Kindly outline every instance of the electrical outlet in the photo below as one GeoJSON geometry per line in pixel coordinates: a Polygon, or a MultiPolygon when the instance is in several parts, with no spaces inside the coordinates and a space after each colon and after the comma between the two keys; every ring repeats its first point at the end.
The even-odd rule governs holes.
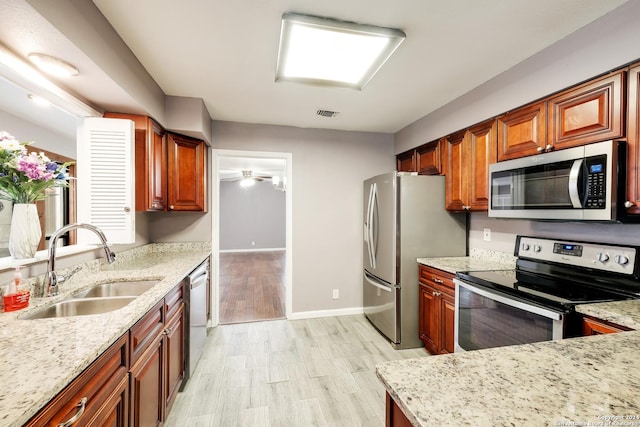
{"type": "Polygon", "coordinates": [[[483,240],[486,241],[491,241],[491,229],[487,228],[484,228],[483,231],[483,240]]]}
{"type": "Polygon", "coordinates": [[[333,289],[333,299],[339,299],[339,289],[333,289]]]}

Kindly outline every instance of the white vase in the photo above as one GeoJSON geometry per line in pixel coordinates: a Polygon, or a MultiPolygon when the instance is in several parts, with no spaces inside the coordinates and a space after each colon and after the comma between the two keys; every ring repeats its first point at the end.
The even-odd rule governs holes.
{"type": "Polygon", "coordinates": [[[16,259],[33,258],[37,250],[41,237],[41,229],[36,204],[14,204],[10,229],[9,244],[9,252],[16,259]]]}

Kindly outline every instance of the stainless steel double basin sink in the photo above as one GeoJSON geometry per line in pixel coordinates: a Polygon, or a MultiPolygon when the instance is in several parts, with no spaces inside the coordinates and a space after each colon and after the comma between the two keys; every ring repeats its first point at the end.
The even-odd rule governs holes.
{"type": "Polygon", "coordinates": [[[119,309],[125,306],[131,302],[158,283],[158,280],[142,280],[140,281],[116,281],[97,285],[86,290],[77,293],[66,299],[56,303],[44,309],[35,312],[24,317],[24,319],[37,319],[97,314],[105,313],[119,309]]]}

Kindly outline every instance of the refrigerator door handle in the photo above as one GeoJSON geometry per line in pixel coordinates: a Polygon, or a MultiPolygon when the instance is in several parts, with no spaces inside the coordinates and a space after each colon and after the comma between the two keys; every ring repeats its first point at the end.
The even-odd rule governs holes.
{"type": "Polygon", "coordinates": [[[369,262],[370,266],[374,269],[376,268],[376,264],[373,239],[373,216],[375,201],[376,185],[374,182],[370,187],[370,191],[368,203],[367,207],[366,224],[366,229],[365,240],[367,243],[367,250],[369,258],[369,262]]]}
{"type": "Polygon", "coordinates": [[[387,286],[380,283],[372,279],[368,273],[364,271],[364,278],[367,283],[376,287],[383,290],[384,291],[389,293],[393,291],[394,287],[387,286]]]}
{"type": "Polygon", "coordinates": [[[375,239],[375,228],[376,224],[373,222],[377,219],[376,215],[377,193],[377,184],[373,183],[371,187],[368,225],[369,229],[368,232],[369,248],[370,264],[373,269],[376,269],[376,265],[377,251],[375,239]]]}

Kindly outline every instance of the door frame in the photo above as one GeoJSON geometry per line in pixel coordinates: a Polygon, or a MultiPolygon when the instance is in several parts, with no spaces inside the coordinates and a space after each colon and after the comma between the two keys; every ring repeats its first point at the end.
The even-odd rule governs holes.
{"type": "Polygon", "coordinates": [[[212,219],[212,271],[211,278],[212,282],[211,299],[212,314],[209,326],[214,327],[219,324],[219,282],[220,224],[220,200],[219,196],[220,172],[220,158],[232,157],[284,159],[286,164],[285,216],[286,214],[285,237],[285,272],[284,276],[285,296],[285,315],[287,319],[291,317],[293,286],[292,279],[293,275],[292,268],[293,249],[292,244],[292,193],[293,189],[292,168],[292,153],[251,151],[243,150],[213,149],[212,154],[212,208],[213,212],[212,219]]]}

